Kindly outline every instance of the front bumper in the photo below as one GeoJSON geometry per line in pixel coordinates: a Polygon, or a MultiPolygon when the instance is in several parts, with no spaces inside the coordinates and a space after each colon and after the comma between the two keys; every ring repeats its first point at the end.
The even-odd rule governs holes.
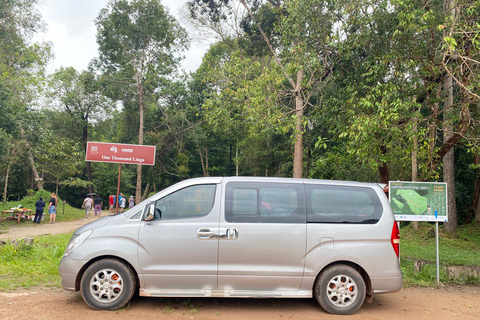
{"type": "Polygon", "coordinates": [[[68,256],[62,258],[60,262],[59,269],[59,273],[62,279],[62,285],[63,289],[70,291],[78,291],[79,289],[77,285],[77,278],[82,275],[80,274],[83,267],[87,261],[83,260],[76,260],[72,259],[68,256]]]}

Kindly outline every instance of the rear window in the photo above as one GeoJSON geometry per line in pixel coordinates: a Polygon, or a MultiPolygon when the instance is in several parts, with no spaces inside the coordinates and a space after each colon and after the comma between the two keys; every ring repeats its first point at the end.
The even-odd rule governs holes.
{"type": "Polygon", "coordinates": [[[364,187],[337,186],[325,185],[306,185],[307,205],[307,222],[314,223],[346,223],[369,224],[374,224],[378,222],[382,216],[383,208],[379,199],[376,193],[372,188],[364,187]]]}

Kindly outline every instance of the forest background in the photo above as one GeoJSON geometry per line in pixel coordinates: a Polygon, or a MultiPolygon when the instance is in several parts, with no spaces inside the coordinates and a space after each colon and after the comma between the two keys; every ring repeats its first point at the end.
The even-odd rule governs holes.
{"type": "Polygon", "coordinates": [[[0,2],[0,181],[3,201],[17,199],[41,189],[55,191],[73,206],[80,206],[86,192],[98,192],[104,199],[116,190],[118,165],[85,162],[86,141],[156,145],[156,166],[124,165],[122,171],[121,192],[134,195],[137,201],[178,181],[198,176],[267,176],[351,180],[387,183],[391,180],[416,181],[447,181],[449,194],[449,222],[444,225],[453,234],[458,225],[480,220],[480,129],[480,0],[239,0],[191,0],[184,9],[184,16],[198,33],[195,37],[214,36],[216,40],[205,55],[199,68],[190,74],[179,69],[179,62],[190,41],[185,30],[158,0],[111,0],[95,20],[99,53],[85,72],[64,66],[52,74],[45,74],[46,65],[52,57],[50,42],[33,43],[33,36],[45,28],[38,10],[38,0],[5,0],[0,2]]]}

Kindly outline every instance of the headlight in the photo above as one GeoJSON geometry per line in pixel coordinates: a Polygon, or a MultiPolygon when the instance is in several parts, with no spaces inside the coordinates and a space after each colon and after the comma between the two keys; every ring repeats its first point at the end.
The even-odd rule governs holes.
{"type": "Polygon", "coordinates": [[[64,256],[67,256],[83,243],[88,237],[92,234],[93,230],[87,230],[78,234],[74,234],[70,240],[65,251],[64,256]]]}

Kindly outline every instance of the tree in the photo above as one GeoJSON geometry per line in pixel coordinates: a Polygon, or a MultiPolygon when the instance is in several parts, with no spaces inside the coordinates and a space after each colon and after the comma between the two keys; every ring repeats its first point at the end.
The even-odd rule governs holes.
{"type": "MultiPolygon", "coordinates": [[[[151,99],[151,95],[174,70],[178,64],[180,51],[186,48],[187,42],[186,32],[167,11],[158,0],[135,0],[131,1],[122,0],[118,1],[110,1],[106,8],[102,9],[96,21],[97,29],[97,42],[99,46],[100,56],[96,64],[105,75],[110,76],[109,81],[114,81],[124,87],[125,91],[136,90],[136,98],[138,105],[139,119],[138,144],[142,145],[144,141],[144,115],[146,99],[151,99]]],[[[142,183],[142,166],[138,165],[137,172],[136,201],[140,203],[142,183]]]]}
{"type": "MultiPolygon", "coordinates": [[[[480,13],[480,5],[479,1],[444,0],[445,14],[445,24],[438,27],[443,31],[443,55],[441,63],[445,73],[443,82],[445,99],[444,105],[445,117],[444,143],[438,154],[438,158],[443,158],[444,179],[449,185],[448,201],[449,205],[449,221],[446,228],[451,232],[456,232],[458,223],[455,193],[454,162],[454,146],[464,137],[471,127],[471,111],[478,108],[480,101],[480,42],[478,38],[480,34],[480,26],[477,21],[480,13]],[[455,112],[460,112],[460,119],[456,120],[455,112]],[[454,129],[453,122],[457,120],[457,124],[454,129]]],[[[476,193],[472,199],[479,198],[476,193]]],[[[479,146],[474,146],[477,151],[479,146]]]]}
{"type": "Polygon", "coordinates": [[[25,139],[23,118],[33,100],[39,96],[40,81],[44,78],[44,68],[50,56],[50,47],[48,43],[36,44],[31,43],[32,36],[43,27],[38,11],[36,10],[37,0],[5,0],[0,3],[0,108],[2,116],[2,121],[0,128],[7,136],[6,141],[17,141],[12,144],[17,145],[21,141],[30,164],[38,189],[42,189],[42,185],[39,181],[34,158],[32,156],[30,144],[25,139]]]}
{"type": "MultiPolygon", "coordinates": [[[[329,51],[327,44],[331,31],[332,26],[333,12],[326,10],[332,5],[327,1],[286,1],[282,2],[268,1],[261,5],[255,0],[252,7],[245,0],[239,0],[248,13],[249,18],[243,21],[242,26],[253,39],[258,38],[253,29],[258,29],[259,35],[266,45],[272,58],[286,81],[289,95],[292,100],[295,126],[294,137],[293,177],[298,178],[303,177],[303,157],[304,113],[310,103],[310,99],[330,72],[331,67],[328,62],[329,51]],[[308,30],[312,25],[317,27],[313,33],[308,30]],[[277,26],[267,29],[269,36],[264,30],[266,26],[277,26]],[[278,14],[268,15],[271,11],[278,14]]],[[[215,21],[224,18],[222,8],[232,8],[233,1],[193,0],[189,4],[193,18],[199,10],[202,14],[208,13],[211,19],[215,21]]],[[[288,105],[290,99],[286,98],[284,102],[288,105]]]]}
{"type": "MultiPolygon", "coordinates": [[[[52,75],[51,81],[53,90],[52,94],[54,98],[58,109],[64,111],[73,121],[73,125],[79,129],[75,137],[81,136],[78,140],[82,145],[85,153],[89,136],[88,132],[90,124],[103,118],[112,111],[112,102],[102,94],[100,84],[95,74],[91,71],[84,71],[80,73],[71,67],[66,68],[62,68],[52,75]]],[[[87,177],[89,182],[92,182],[92,172],[90,162],[87,162],[87,177]]],[[[92,186],[89,186],[89,192],[93,192],[92,186]]]]}
{"type": "Polygon", "coordinates": [[[283,87],[284,79],[280,69],[273,64],[266,67],[259,61],[254,58],[243,57],[241,51],[231,52],[219,60],[209,63],[209,59],[218,56],[210,54],[222,47],[221,43],[213,47],[204,60],[203,68],[207,69],[202,76],[216,89],[203,103],[203,112],[205,119],[214,132],[227,138],[235,144],[235,160],[237,168],[236,172],[241,171],[245,174],[264,175],[280,173],[274,167],[280,167],[273,163],[288,161],[290,157],[286,154],[272,161],[266,161],[266,155],[274,149],[273,138],[279,144],[289,143],[278,137],[295,130],[291,119],[291,109],[286,107],[279,92],[283,87]],[[246,164],[243,168],[239,168],[240,161],[246,164]]]}

